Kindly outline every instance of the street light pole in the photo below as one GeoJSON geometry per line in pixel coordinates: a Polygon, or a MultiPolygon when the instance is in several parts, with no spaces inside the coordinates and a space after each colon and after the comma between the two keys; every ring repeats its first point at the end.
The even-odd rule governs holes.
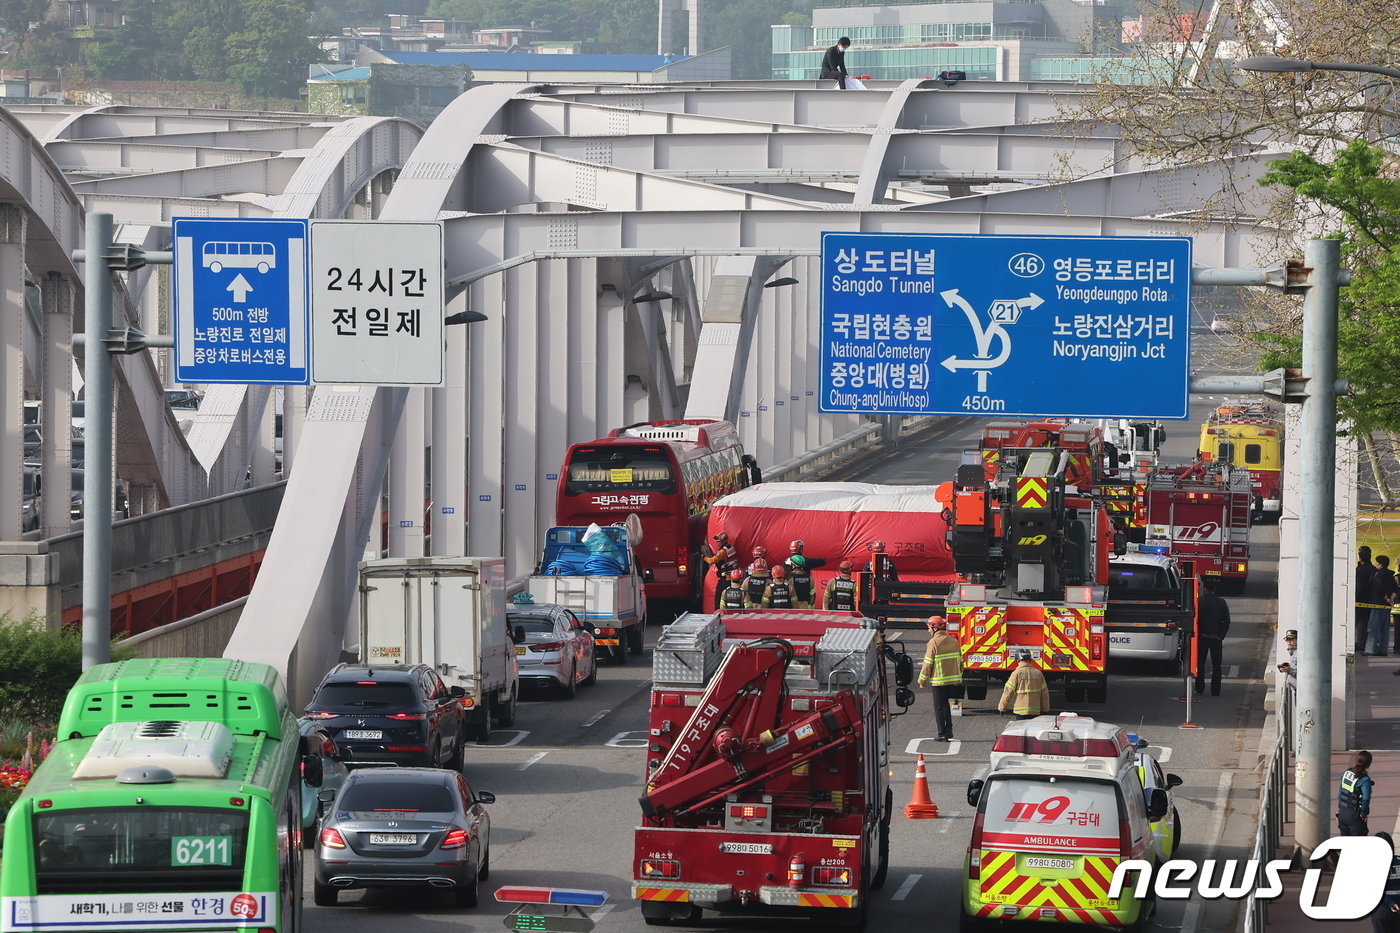
{"type": "Polygon", "coordinates": [[[1278,56],[1266,55],[1239,60],[1237,64],[1245,70],[1261,72],[1299,72],[1322,71],[1340,71],[1378,74],[1394,78],[1400,78],[1400,69],[1384,66],[1352,63],[1330,62],[1318,62],[1283,58],[1278,56]]]}
{"type": "Polygon", "coordinates": [[[1304,265],[1311,270],[1311,282],[1304,299],[1301,363],[1307,389],[1301,412],[1301,495],[1298,528],[1299,572],[1299,667],[1309,675],[1299,679],[1297,694],[1296,817],[1295,841],[1308,854],[1331,835],[1331,745],[1333,540],[1336,482],[1336,399],[1338,286],[1343,282],[1338,239],[1309,239],[1304,248],[1304,265]]]}

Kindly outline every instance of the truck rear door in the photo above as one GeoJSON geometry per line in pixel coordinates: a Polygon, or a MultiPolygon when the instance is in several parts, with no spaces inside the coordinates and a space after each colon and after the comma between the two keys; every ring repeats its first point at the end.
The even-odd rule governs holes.
{"type": "Polygon", "coordinates": [[[417,611],[417,581],[406,573],[366,575],[361,595],[361,657],[370,665],[411,665],[419,662],[423,657],[417,611]]]}

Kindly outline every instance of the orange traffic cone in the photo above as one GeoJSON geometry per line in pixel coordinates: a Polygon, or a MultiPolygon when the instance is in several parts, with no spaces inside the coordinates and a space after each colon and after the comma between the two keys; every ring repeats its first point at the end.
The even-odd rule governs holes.
{"type": "Polygon", "coordinates": [[[916,772],[912,797],[910,802],[905,807],[905,817],[912,819],[926,819],[937,818],[939,814],[938,808],[930,799],[923,754],[918,754],[916,772]]]}

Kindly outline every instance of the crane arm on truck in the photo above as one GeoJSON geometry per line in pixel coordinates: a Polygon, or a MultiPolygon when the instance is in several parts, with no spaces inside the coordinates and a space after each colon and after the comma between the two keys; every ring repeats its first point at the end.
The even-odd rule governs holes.
{"type": "Polygon", "coordinates": [[[777,772],[789,772],[800,763],[856,740],[853,726],[860,718],[850,691],[840,691],[831,697],[831,705],[791,722],[778,724],[786,698],[782,680],[793,654],[792,645],[782,639],[769,638],[737,646],[727,655],[673,747],[652,778],[640,802],[645,818],[654,821],[666,814],[674,816],[699,809],[732,792],[761,782],[777,772]]]}

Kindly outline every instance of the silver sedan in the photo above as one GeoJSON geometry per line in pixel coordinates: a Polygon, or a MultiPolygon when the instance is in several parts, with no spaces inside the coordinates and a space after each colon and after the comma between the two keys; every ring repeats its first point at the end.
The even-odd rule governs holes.
{"type": "Polygon", "coordinates": [[[444,769],[410,768],[352,770],[338,793],[327,790],[320,794],[329,807],[321,822],[316,846],[314,899],[317,906],[335,906],[340,890],[377,887],[426,886],[453,890],[458,907],[476,907],[480,882],[489,876],[490,819],[483,805],[495,802],[494,794],[474,791],[460,773],[444,769]]]}
{"type": "Polygon", "coordinates": [[[595,641],[591,624],[582,622],[569,609],[553,604],[530,604],[507,612],[508,629],[514,642],[521,682],[560,688],[566,697],[574,697],[578,685],[593,685],[596,681],[595,641]]]}

